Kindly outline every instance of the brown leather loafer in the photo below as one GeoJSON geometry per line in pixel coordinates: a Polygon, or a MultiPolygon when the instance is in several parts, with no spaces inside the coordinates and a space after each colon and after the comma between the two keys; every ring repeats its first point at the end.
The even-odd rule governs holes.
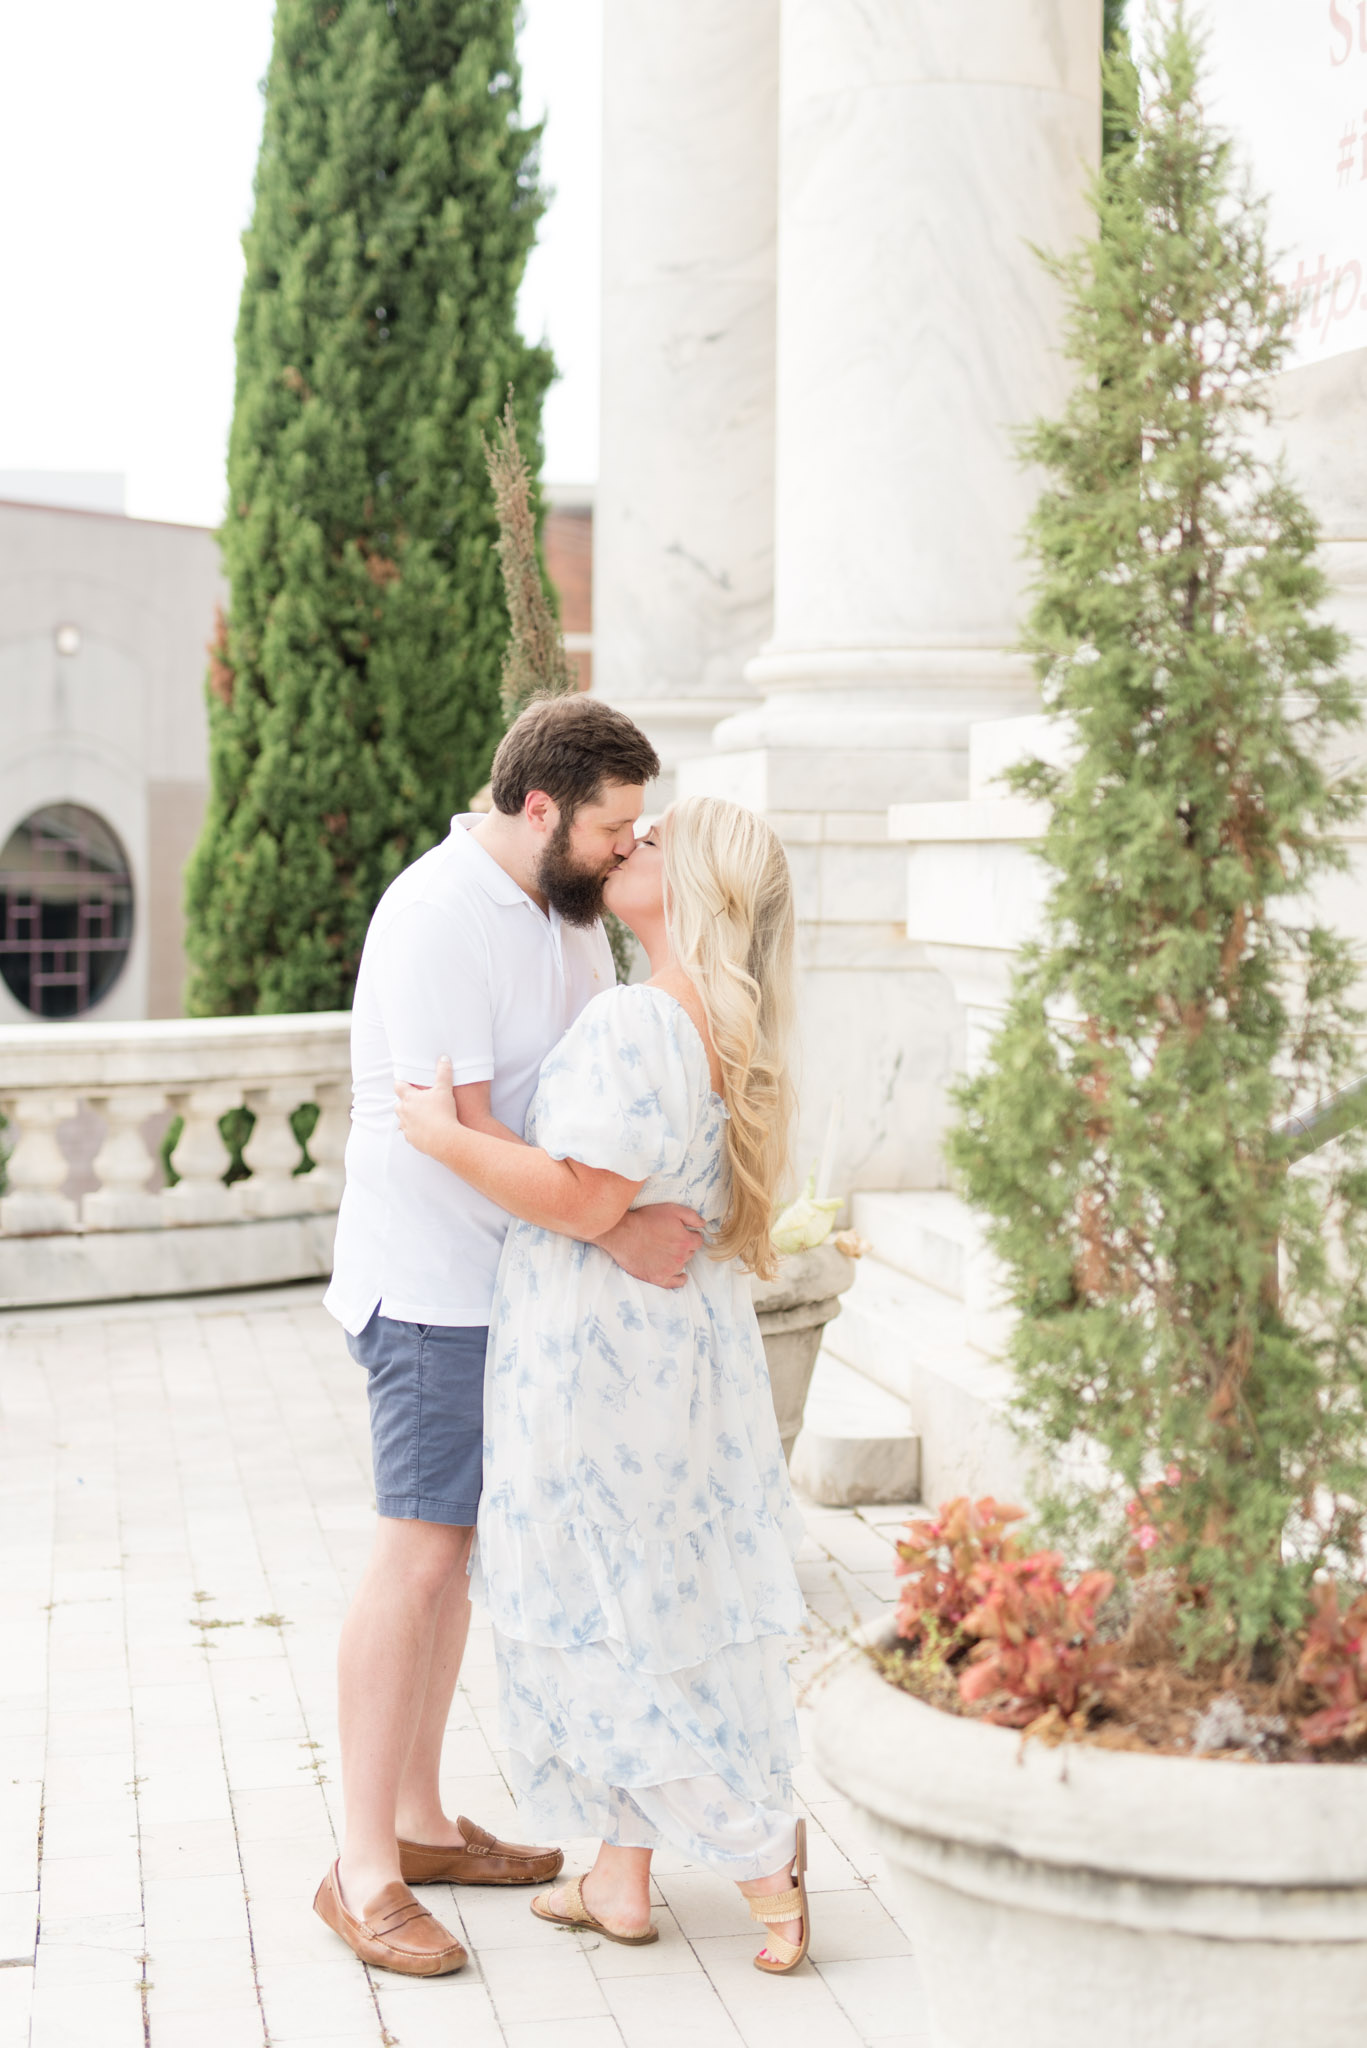
{"type": "Polygon", "coordinates": [[[457,1972],[469,1960],[465,1949],[435,1917],[415,1899],[405,1882],[391,1881],[364,1909],[360,1920],[353,1916],[343,1903],[337,1869],[335,1863],[319,1886],[313,1908],[363,1962],[402,1974],[425,1977],[457,1972]]]}
{"type": "Polygon", "coordinates": [[[563,1851],[505,1843],[461,1815],[456,1820],[465,1842],[465,1848],[420,1845],[401,1839],[398,1843],[401,1873],[407,1884],[444,1882],[477,1885],[521,1885],[545,1882],[559,1874],[564,1862],[563,1851]]]}

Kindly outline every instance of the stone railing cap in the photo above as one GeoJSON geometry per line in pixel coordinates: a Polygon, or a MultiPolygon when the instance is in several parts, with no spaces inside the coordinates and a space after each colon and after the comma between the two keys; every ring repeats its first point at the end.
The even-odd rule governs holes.
{"type": "Polygon", "coordinates": [[[276,1016],[149,1020],[114,1024],[80,1021],[0,1027],[0,1096],[35,1088],[73,1088],[79,1091],[139,1083],[162,1084],[170,1088],[222,1079],[251,1083],[304,1072],[315,1066],[340,1072],[345,1066],[351,1019],[348,1011],[276,1016]]]}

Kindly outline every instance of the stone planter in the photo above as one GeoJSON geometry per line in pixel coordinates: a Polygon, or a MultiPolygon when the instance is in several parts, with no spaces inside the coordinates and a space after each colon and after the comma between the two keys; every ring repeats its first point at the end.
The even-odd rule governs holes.
{"type": "Polygon", "coordinates": [[[764,1345],[784,1453],[789,1459],[802,1422],[803,1411],[825,1325],[839,1313],[839,1295],[853,1283],[856,1265],[829,1240],[814,1250],[783,1257],[777,1278],[769,1282],[752,1279],[752,1294],[764,1345]]]}
{"type": "Polygon", "coordinates": [[[860,1656],[840,1664],[821,1699],[815,1759],[828,1780],[858,1806],[896,1870],[926,1988],[935,2048],[1002,2048],[1223,2048],[1361,2048],[1367,2021],[1367,1766],[1271,1765],[1114,1752],[1077,1744],[1048,1749],[1006,1730],[942,1713],[894,1689],[860,1656]]]}

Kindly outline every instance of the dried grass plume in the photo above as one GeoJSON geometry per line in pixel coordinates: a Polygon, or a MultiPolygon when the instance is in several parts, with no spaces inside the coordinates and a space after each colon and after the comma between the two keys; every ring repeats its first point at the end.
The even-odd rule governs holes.
{"type": "Polygon", "coordinates": [[[498,550],[510,623],[510,634],[503,661],[500,697],[509,723],[535,698],[575,692],[579,684],[564,647],[559,623],[546,587],[538,544],[531,475],[519,444],[511,391],[501,418],[495,425],[492,442],[485,441],[485,459],[494,496],[499,529],[498,550]]]}

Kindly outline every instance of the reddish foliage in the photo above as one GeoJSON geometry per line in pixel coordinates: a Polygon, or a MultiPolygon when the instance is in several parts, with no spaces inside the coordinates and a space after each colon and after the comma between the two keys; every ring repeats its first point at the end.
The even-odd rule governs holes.
{"type": "Polygon", "coordinates": [[[1358,1744],[1367,1738],[1367,1593],[1359,1595],[1345,1613],[1340,1613],[1337,1587],[1331,1581],[1315,1587],[1315,1612],[1297,1668],[1297,1677],[1327,1703],[1299,1723],[1300,1736],[1311,1747],[1324,1747],[1336,1743],[1358,1744]]]}
{"type": "Polygon", "coordinates": [[[1116,1668],[1094,1642],[1097,1612],[1113,1588],[1113,1575],[1103,1571],[1086,1571],[1070,1588],[1061,1577],[1062,1557],[1042,1550],[1024,1557],[982,1562],[971,1575],[978,1602],[964,1618],[963,1631],[979,1640],[960,1679],[960,1693],[966,1701],[980,1700],[1002,1691],[1010,1701],[985,1717],[1008,1726],[1024,1727],[1053,1707],[1067,1718],[1090,1705],[1097,1686],[1116,1668]]]}
{"type": "Polygon", "coordinates": [[[902,1638],[952,1657],[970,1651],[958,1685],[966,1702],[1005,1692],[1009,1700],[984,1717],[1005,1725],[1026,1726],[1052,1707],[1067,1717],[1090,1705],[1095,1687],[1115,1668],[1094,1645],[1097,1611],[1114,1583],[1109,1573],[1088,1571],[1070,1588],[1061,1579],[1061,1557],[1047,1550],[1025,1554],[1006,1531],[1025,1511],[987,1498],[974,1502],[962,1497],[943,1505],[934,1520],[912,1522],[898,1548],[898,1573],[909,1579],[898,1608],[897,1631],[902,1638]]]}
{"type": "Polygon", "coordinates": [[[983,1560],[1014,1557],[1017,1547],[1005,1532],[1010,1523],[1022,1518],[1025,1510],[986,1498],[975,1503],[963,1496],[942,1505],[934,1519],[909,1521],[906,1536],[898,1543],[896,1572],[909,1580],[900,1598],[896,1622],[897,1633],[913,1645],[930,1638],[941,1647],[958,1636],[964,1618],[978,1599],[970,1584],[971,1573],[983,1560]]]}

